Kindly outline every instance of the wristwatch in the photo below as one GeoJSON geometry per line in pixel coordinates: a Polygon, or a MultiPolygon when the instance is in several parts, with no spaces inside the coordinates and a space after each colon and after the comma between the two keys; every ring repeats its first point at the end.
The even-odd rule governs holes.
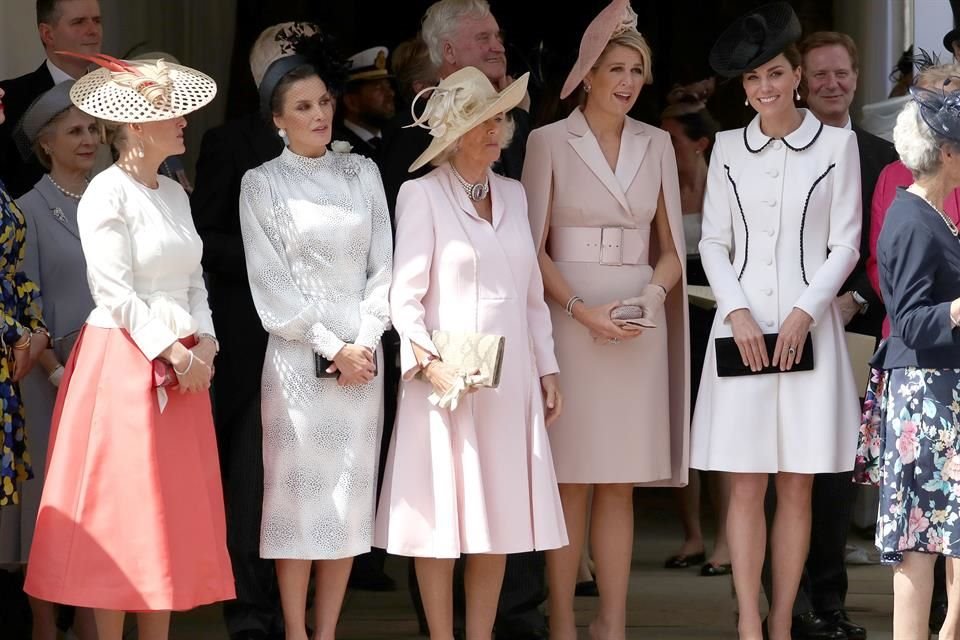
{"type": "Polygon", "coordinates": [[[862,296],[856,291],[851,291],[852,296],[855,302],[861,307],[859,312],[861,315],[866,313],[869,307],[869,302],[862,296]]]}
{"type": "Polygon", "coordinates": [[[200,333],[196,336],[198,341],[204,338],[211,340],[214,344],[215,350],[215,355],[218,355],[220,350],[220,346],[219,342],[215,336],[211,334],[207,333],[200,333]]]}

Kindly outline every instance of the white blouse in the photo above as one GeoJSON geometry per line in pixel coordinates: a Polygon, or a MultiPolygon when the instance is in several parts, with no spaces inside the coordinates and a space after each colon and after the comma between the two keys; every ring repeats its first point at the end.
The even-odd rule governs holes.
{"type": "Polygon", "coordinates": [[[158,176],[159,186],[155,190],[146,187],[114,164],[91,181],[78,207],[78,224],[87,267],[87,278],[96,307],[87,319],[88,323],[97,327],[126,329],[145,356],[152,360],[177,340],[199,333],[215,334],[201,267],[202,243],[194,227],[187,195],[178,183],[163,176],[158,176]]]}

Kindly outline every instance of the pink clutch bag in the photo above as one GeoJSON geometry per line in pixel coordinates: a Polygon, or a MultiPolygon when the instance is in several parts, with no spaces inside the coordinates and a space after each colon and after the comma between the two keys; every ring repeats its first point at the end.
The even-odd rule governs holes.
{"type": "Polygon", "coordinates": [[[625,324],[631,325],[642,328],[656,328],[656,324],[643,316],[643,310],[640,306],[634,305],[622,305],[612,310],[610,316],[612,320],[623,322],[625,324]]]}
{"type": "Polygon", "coordinates": [[[178,385],[178,380],[171,364],[159,358],[155,358],[152,362],[153,368],[153,382],[155,388],[172,387],[178,385]]]}

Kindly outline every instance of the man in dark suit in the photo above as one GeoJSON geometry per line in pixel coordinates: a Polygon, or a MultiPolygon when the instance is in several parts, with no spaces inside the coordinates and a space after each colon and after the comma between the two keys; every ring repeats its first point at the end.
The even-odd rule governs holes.
{"type": "MultiPolygon", "coordinates": [[[[514,80],[507,75],[507,62],[500,28],[487,3],[482,0],[467,14],[460,12],[454,22],[445,22],[441,16],[451,16],[450,5],[463,5],[455,0],[441,0],[432,5],[425,14],[421,34],[441,79],[466,66],[472,66],[481,70],[500,91],[514,80]]],[[[497,640],[524,640],[547,637],[546,622],[539,607],[546,598],[545,561],[542,551],[508,555],[495,626],[497,640]]],[[[403,182],[428,173],[433,167],[425,167],[411,174],[407,169],[430,143],[431,137],[425,129],[418,127],[402,128],[412,122],[412,114],[402,113],[384,137],[384,146],[380,164],[389,210],[394,213],[397,195],[403,182]]],[[[521,176],[527,136],[530,130],[529,100],[528,95],[518,107],[509,113],[517,126],[510,146],[503,150],[493,169],[502,175],[517,179],[521,176]]],[[[419,610],[416,580],[410,580],[415,602],[419,610]]],[[[458,619],[462,613],[462,598],[455,597],[458,619]]]]}
{"type": "Polygon", "coordinates": [[[6,120],[0,127],[0,179],[5,183],[10,194],[16,198],[30,190],[45,170],[34,160],[22,163],[11,133],[33,100],[60,82],[81,77],[86,71],[88,62],[56,53],[58,50],[87,54],[100,53],[102,34],[99,0],[37,0],[36,9],[38,32],[46,54],[46,59],[36,70],[16,78],[0,81],[0,87],[5,92],[4,101],[6,120]]]}
{"type": "MultiPolygon", "coordinates": [[[[197,230],[203,241],[203,264],[208,283],[209,300],[220,345],[217,370],[213,388],[214,419],[217,433],[227,521],[227,541],[235,577],[237,599],[224,604],[225,623],[232,640],[263,640],[283,637],[283,621],[273,561],[259,558],[260,525],[263,491],[262,436],[260,405],[261,370],[268,340],[250,294],[239,220],[239,198],[242,176],[249,170],[278,156],[284,148],[281,138],[260,113],[244,116],[207,131],[202,139],[191,206],[197,230]]],[[[254,51],[250,54],[264,59],[269,53],[254,51]]]]}
{"type": "MultiPolygon", "coordinates": [[[[458,25],[442,25],[428,16],[440,14],[436,7],[445,3],[441,0],[430,7],[424,19],[422,35],[441,79],[466,66],[473,66],[484,72],[498,91],[507,87],[513,80],[507,73],[507,64],[504,45],[497,21],[488,9],[485,13],[463,15],[458,25]]],[[[404,128],[413,122],[411,113],[404,112],[398,114],[389,130],[385,133],[381,170],[389,208],[393,212],[398,192],[403,182],[429,173],[433,167],[427,166],[413,173],[408,173],[408,168],[432,140],[427,130],[420,127],[404,128]]],[[[510,146],[503,150],[493,169],[502,175],[519,180],[522,170],[527,137],[530,131],[530,103],[528,95],[521,104],[509,113],[515,124],[515,132],[510,146]]],[[[423,98],[418,106],[422,109],[423,98]]]]}
{"type": "Polygon", "coordinates": [[[347,83],[340,98],[333,139],[346,141],[352,145],[352,151],[379,162],[383,139],[382,130],[395,116],[395,95],[387,65],[388,49],[384,47],[373,47],[349,57],[350,70],[347,83]]]}
{"type": "MultiPolygon", "coordinates": [[[[883,304],[870,285],[865,268],[870,249],[870,211],[873,191],[882,168],[898,158],[892,144],[861,129],[852,123],[849,110],[857,87],[858,57],[856,46],[849,36],[834,32],[817,32],[809,35],[800,44],[803,61],[803,77],[808,107],[824,124],[853,130],[857,137],[861,168],[862,208],[862,230],[859,261],[842,289],[837,302],[848,331],[879,337],[885,312],[883,304]]],[[[866,629],[850,621],[845,608],[845,599],[847,587],[846,544],[855,494],[850,472],[835,474],[819,474],[815,477],[812,500],[812,530],[809,555],[794,610],[794,638],[866,638],[866,629]]]]}

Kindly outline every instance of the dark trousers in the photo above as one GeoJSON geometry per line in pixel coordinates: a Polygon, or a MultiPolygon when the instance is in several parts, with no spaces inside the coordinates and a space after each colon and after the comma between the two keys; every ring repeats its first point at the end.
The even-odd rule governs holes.
{"type": "Polygon", "coordinates": [[[223,612],[227,630],[232,635],[245,631],[258,630],[269,634],[282,632],[283,620],[274,562],[259,558],[259,545],[263,492],[262,435],[259,393],[249,396],[233,396],[228,407],[224,401],[216,403],[215,413],[224,420],[218,422],[218,440],[223,481],[227,531],[227,544],[234,575],[237,599],[224,604],[223,612]]]}

